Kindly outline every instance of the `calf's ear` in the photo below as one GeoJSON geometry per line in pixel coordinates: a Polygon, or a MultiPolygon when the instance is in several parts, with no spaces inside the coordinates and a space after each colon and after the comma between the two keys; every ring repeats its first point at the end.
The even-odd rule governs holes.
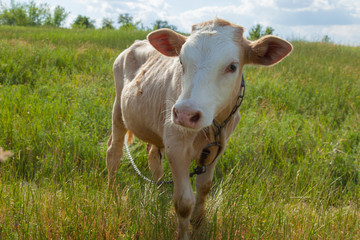
{"type": "Polygon", "coordinates": [[[273,65],[279,62],[291,52],[293,48],[290,43],[278,37],[273,36],[265,36],[256,41],[252,42],[247,46],[245,58],[245,63],[252,64],[256,64],[268,66],[273,65]]]}
{"type": "Polygon", "coordinates": [[[172,57],[179,56],[182,46],[185,42],[186,41],[186,37],[173,31],[169,29],[159,29],[148,34],[147,38],[150,43],[155,49],[161,53],[166,56],[172,57]]]}

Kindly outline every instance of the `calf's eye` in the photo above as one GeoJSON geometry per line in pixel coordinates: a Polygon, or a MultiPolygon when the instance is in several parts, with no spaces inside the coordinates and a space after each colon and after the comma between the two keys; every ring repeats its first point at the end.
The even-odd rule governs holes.
{"type": "Polygon", "coordinates": [[[237,68],[237,64],[236,63],[232,63],[226,68],[225,72],[228,73],[232,73],[236,72],[237,68]]]}

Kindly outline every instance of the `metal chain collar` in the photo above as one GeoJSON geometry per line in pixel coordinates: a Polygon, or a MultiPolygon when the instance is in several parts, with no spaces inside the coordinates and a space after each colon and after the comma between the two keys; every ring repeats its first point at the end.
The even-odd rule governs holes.
{"type": "Polygon", "coordinates": [[[228,117],[220,124],[214,119],[213,124],[216,129],[215,137],[215,141],[205,146],[203,149],[199,160],[200,165],[193,169],[195,170],[190,174],[190,178],[191,177],[195,175],[199,175],[206,172],[206,166],[210,165],[216,160],[220,153],[222,149],[222,146],[220,140],[221,132],[222,130],[227,124],[238,110],[241,105],[242,104],[245,93],[245,83],[243,75],[242,76],[241,87],[239,96],[237,98],[236,103],[228,117]],[[218,150],[216,155],[210,164],[206,165],[204,164],[206,159],[210,155],[210,151],[209,148],[214,146],[218,146],[218,150]]]}

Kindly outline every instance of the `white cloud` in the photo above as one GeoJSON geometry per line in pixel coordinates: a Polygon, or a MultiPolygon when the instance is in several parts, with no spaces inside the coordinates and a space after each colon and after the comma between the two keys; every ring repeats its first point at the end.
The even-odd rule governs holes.
{"type": "Polygon", "coordinates": [[[247,0],[247,2],[252,3],[256,6],[269,7],[274,8],[276,5],[276,0],[247,0]]]}
{"type": "Polygon", "coordinates": [[[280,35],[286,35],[292,40],[300,40],[317,41],[321,41],[324,36],[327,34],[334,43],[347,45],[360,46],[360,24],[358,25],[340,25],[318,26],[314,25],[302,26],[295,26],[282,28],[278,28],[282,34],[280,35]],[[283,31],[288,31],[284,34],[283,31]]]}
{"type": "Polygon", "coordinates": [[[122,13],[128,13],[133,16],[135,21],[140,21],[146,25],[144,26],[149,26],[153,24],[157,19],[165,20],[167,16],[166,11],[169,6],[164,0],[147,0],[149,1],[142,0],[137,1],[124,1],[119,3],[115,10],[117,14],[122,13]]]}
{"type": "Polygon", "coordinates": [[[177,22],[179,23],[179,27],[185,31],[190,32],[191,26],[194,24],[211,19],[215,17],[225,18],[230,21],[232,21],[231,16],[235,14],[241,15],[244,10],[244,8],[242,8],[234,6],[219,6],[213,5],[215,6],[211,6],[203,7],[198,9],[190,10],[184,12],[176,16],[169,16],[167,17],[173,21],[173,22],[177,22]]]}
{"type": "MultiPolygon", "coordinates": [[[[260,18],[255,21],[255,17],[257,14],[255,10],[256,6],[254,3],[254,0],[244,0],[241,4],[233,5],[218,5],[216,4],[189,10],[183,12],[177,15],[169,15],[165,18],[177,23],[177,25],[181,31],[190,32],[192,25],[201,22],[209,20],[217,17],[225,19],[233,23],[240,25],[244,27],[249,27],[256,23],[262,23],[262,24],[267,22],[266,18],[260,18]]],[[[258,2],[262,2],[262,0],[257,0],[258,2]]],[[[267,0],[263,2],[267,2],[267,0]]]]}
{"type": "Polygon", "coordinates": [[[279,10],[286,11],[294,12],[303,11],[309,8],[313,4],[314,0],[276,0],[275,4],[275,8],[279,10]]]}
{"type": "Polygon", "coordinates": [[[169,7],[169,4],[165,2],[167,1],[161,0],[142,0],[138,1],[145,5],[149,5],[153,7],[159,8],[166,9],[169,7]]]}
{"type": "Polygon", "coordinates": [[[327,0],[290,0],[292,1],[284,0],[276,0],[276,9],[281,11],[290,12],[316,12],[320,10],[330,10],[335,8],[336,7],[327,0]]]}
{"type": "MultiPolygon", "coordinates": [[[[65,7],[66,11],[71,12],[66,21],[66,26],[70,27],[77,15],[81,14],[96,20],[96,26],[100,28],[102,19],[105,17],[110,18],[116,21],[120,13],[128,13],[133,16],[135,21],[140,21],[147,27],[151,27],[156,20],[166,20],[171,24],[177,26],[179,31],[186,32],[190,32],[192,25],[199,22],[206,21],[215,17],[223,18],[229,21],[249,29],[255,24],[259,23],[266,26],[271,26],[275,28],[275,34],[288,38],[295,37],[300,38],[302,37],[311,40],[320,40],[325,35],[329,35],[334,41],[348,44],[355,43],[359,45],[360,21],[360,0],[227,0],[223,1],[213,0],[182,0],[181,2],[177,0],[39,0],[38,2],[47,2],[52,7],[59,5],[65,7]]],[[[9,6],[11,0],[2,0],[2,2],[9,6]]],[[[29,2],[26,0],[17,0],[23,2],[29,2]]]]}
{"type": "Polygon", "coordinates": [[[338,43],[344,44],[347,45],[360,45],[360,24],[358,25],[340,25],[328,26],[324,26],[322,30],[323,33],[326,33],[338,43]]]}
{"type": "Polygon", "coordinates": [[[348,0],[339,0],[339,4],[343,6],[349,11],[351,15],[355,17],[360,18],[360,1],[348,0]]]}
{"type": "Polygon", "coordinates": [[[324,10],[330,10],[335,8],[336,7],[332,4],[330,4],[328,0],[314,0],[313,5],[312,3],[311,9],[308,9],[313,11],[324,10]]]}

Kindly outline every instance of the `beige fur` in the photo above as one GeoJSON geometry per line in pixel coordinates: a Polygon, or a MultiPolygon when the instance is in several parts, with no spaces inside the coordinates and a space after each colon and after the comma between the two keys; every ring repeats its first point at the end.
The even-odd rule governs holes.
{"type": "MultiPolygon", "coordinates": [[[[156,181],[160,180],[162,176],[162,159],[165,153],[170,164],[174,183],[174,204],[178,217],[178,223],[179,239],[188,239],[190,218],[192,218],[195,229],[199,226],[203,218],[206,196],[210,189],[216,161],[212,161],[216,154],[216,149],[211,151],[211,155],[208,159],[206,173],[197,176],[196,181],[197,194],[195,198],[190,182],[189,173],[190,164],[193,160],[198,161],[202,150],[206,145],[214,141],[214,132],[213,125],[198,131],[191,131],[173,123],[171,119],[171,110],[181,91],[181,82],[183,71],[177,55],[187,38],[171,31],[162,29],[151,33],[148,38],[154,47],[147,41],[138,41],[119,55],[115,61],[113,70],[115,79],[116,95],[113,110],[112,134],[109,140],[109,147],[107,151],[107,164],[110,185],[115,182],[115,174],[120,165],[125,134],[129,131],[140,139],[148,143],[149,166],[156,181]],[[169,48],[162,54],[157,51],[162,47],[153,42],[163,37],[169,48]]],[[[270,65],[279,61],[291,51],[291,45],[285,41],[275,37],[267,37],[254,43],[249,42],[242,37],[243,29],[239,26],[234,25],[222,20],[217,19],[202,24],[194,25],[193,29],[215,25],[222,27],[231,27],[236,28],[236,40],[243,63],[239,66],[239,70],[233,94],[215,117],[216,121],[221,122],[227,118],[236,103],[236,99],[240,92],[241,79],[243,64],[248,63],[270,65]],[[275,49],[271,48],[275,43],[275,49]]],[[[240,115],[238,111],[226,126],[222,132],[220,141],[223,147],[220,156],[224,150],[227,141],[240,119],[240,115]]]]}

